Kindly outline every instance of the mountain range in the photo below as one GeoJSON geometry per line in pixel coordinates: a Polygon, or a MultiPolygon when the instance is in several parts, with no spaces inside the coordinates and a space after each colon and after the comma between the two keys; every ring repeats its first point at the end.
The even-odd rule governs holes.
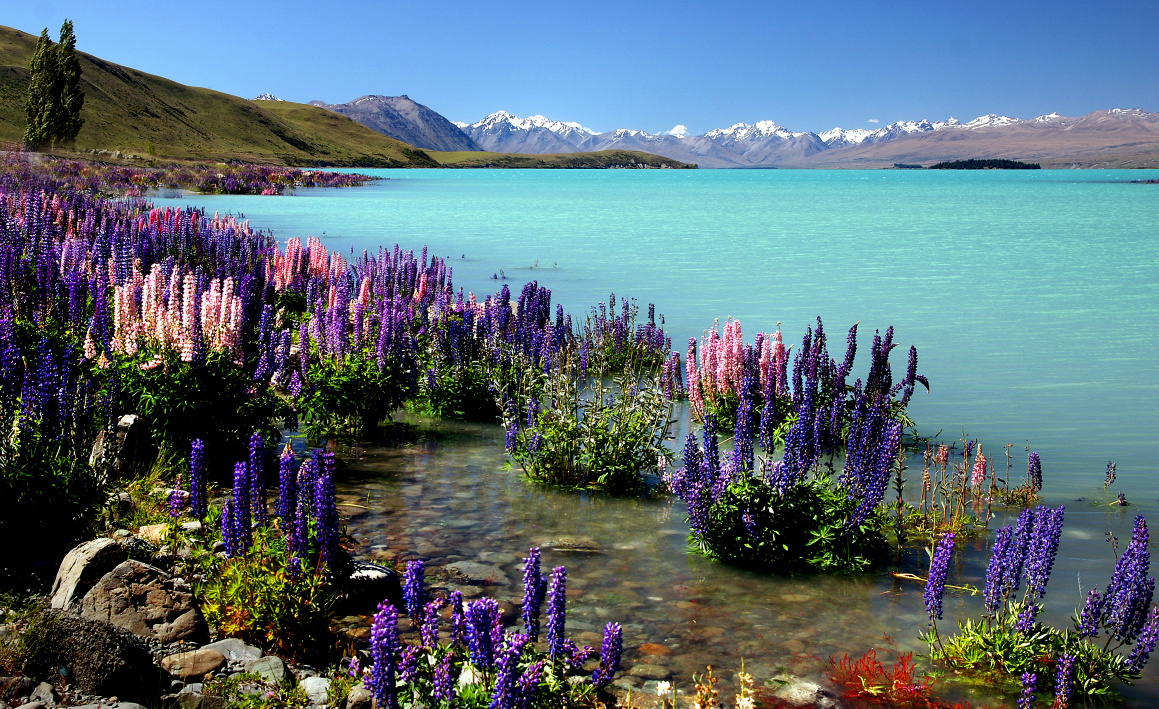
{"type": "Polygon", "coordinates": [[[736,124],[694,136],[649,133],[638,130],[621,129],[598,133],[575,123],[560,122],[540,116],[519,118],[500,110],[473,124],[457,123],[458,127],[484,149],[513,153],[541,153],[618,149],[639,150],[706,167],[887,167],[899,162],[923,163],[972,158],[1009,158],[1035,161],[1051,167],[1159,167],[1159,114],[1135,109],[1109,109],[1074,118],[1052,113],[1028,120],[991,114],[963,123],[951,117],[943,121],[899,121],[874,130],[835,128],[821,133],[792,131],[771,121],[736,124]]]}
{"type": "MultiPolygon", "coordinates": [[[[328,104],[318,100],[310,101],[309,104],[346,116],[375,131],[424,150],[455,152],[460,151],[478,151],[483,149],[454,124],[433,110],[412,100],[407,95],[395,96],[366,95],[343,104],[328,104]]],[[[553,151],[558,152],[576,152],[572,151],[553,151]]]]}

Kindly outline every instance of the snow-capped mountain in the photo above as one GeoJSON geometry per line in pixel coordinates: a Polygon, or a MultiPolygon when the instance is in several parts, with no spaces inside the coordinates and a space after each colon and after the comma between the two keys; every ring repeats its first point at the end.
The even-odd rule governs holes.
{"type": "Polygon", "coordinates": [[[253,101],[278,101],[280,102],[284,100],[275,96],[268,92],[265,92],[251,99],[253,101]]]}
{"type": "Polygon", "coordinates": [[[485,150],[499,152],[515,152],[540,154],[562,152],[574,152],[577,145],[596,133],[577,123],[554,121],[539,115],[520,118],[501,110],[493,113],[473,124],[459,122],[455,124],[485,150]]]}

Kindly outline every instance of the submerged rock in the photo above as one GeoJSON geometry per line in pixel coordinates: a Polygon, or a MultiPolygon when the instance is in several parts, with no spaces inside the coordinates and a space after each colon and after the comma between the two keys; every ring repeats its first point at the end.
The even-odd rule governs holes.
{"type": "Polygon", "coordinates": [[[444,567],[452,581],[480,585],[484,584],[491,585],[507,585],[511,582],[504,572],[498,566],[469,561],[460,561],[449,564],[444,567]]]}

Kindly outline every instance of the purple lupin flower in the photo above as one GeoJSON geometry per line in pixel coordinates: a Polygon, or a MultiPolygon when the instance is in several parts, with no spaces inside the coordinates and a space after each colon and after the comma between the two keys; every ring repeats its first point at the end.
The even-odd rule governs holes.
{"type": "Polygon", "coordinates": [[[467,604],[465,611],[466,632],[469,656],[472,663],[482,669],[488,669],[494,666],[496,646],[492,631],[493,627],[500,619],[498,604],[493,598],[482,598],[467,604]]]}
{"type": "Polygon", "coordinates": [[[451,609],[450,634],[451,647],[461,647],[465,645],[467,633],[467,624],[463,606],[462,593],[459,591],[452,591],[448,599],[451,609]]]}
{"type": "Polygon", "coordinates": [[[541,678],[544,666],[544,661],[540,660],[531,664],[520,677],[517,684],[517,688],[518,698],[515,704],[515,709],[530,709],[533,703],[541,678]]]}
{"type": "Polygon", "coordinates": [[[1039,507],[1036,511],[1036,520],[1033,537],[1028,549],[1026,566],[1024,572],[1027,585],[1027,597],[1032,601],[1043,596],[1056,555],[1063,524],[1064,506],[1052,510],[1048,507],[1039,507]]]}
{"type": "Polygon", "coordinates": [[[279,494],[276,512],[285,525],[296,513],[298,492],[296,472],[293,467],[294,459],[290,446],[286,446],[279,458],[279,494]]]}
{"type": "Polygon", "coordinates": [[[237,548],[237,544],[234,539],[233,534],[234,528],[232,520],[233,516],[233,504],[232,500],[227,499],[223,505],[221,517],[221,527],[222,541],[225,547],[225,552],[228,557],[233,558],[238,554],[237,548]]]}
{"type": "Polygon", "coordinates": [[[432,695],[435,700],[449,704],[457,698],[457,690],[453,675],[453,653],[447,652],[435,667],[432,684],[432,695]]]}
{"type": "Polygon", "coordinates": [[[430,652],[434,652],[437,648],[439,631],[438,628],[439,612],[445,604],[444,599],[435,599],[425,604],[423,611],[423,621],[420,627],[420,637],[424,648],[430,652]]]}
{"type": "Polygon", "coordinates": [[[406,610],[413,623],[417,625],[421,622],[420,613],[422,606],[424,575],[424,566],[422,560],[413,560],[408,563],[403,575],[403,582],[402,593],[406,610]]]}
{"type": "Polygon", "coordinates": [[[1149,554],[1147,550],[1149,535],[1145,519],[1137,515],[1129,544],[1117,561],[1111,580],[1104,592],[1101,609],[1102,624],[1118,641],[1131,642],[1137,637],[1143,626],[1150,608],[1155,586],[1155,579],[1147,577],[1149,570],[1149,554]]]}
{"type": "Polygon", "coordinates": [[[955,536],[953,532],[944,534],[937,544],[931,559],[931,565],[923,593],[926,609],[931,622],[942,618],[943,612],[942,602],[949,564],[953,552],[955,536]]]}
{"type": "Polygon", "coordinates": [[[250,436],[248,463],[249,468],[251,504],[254,518],[257,523],[264,524],[267,520],[266,495],[264,466],[265,451],[264,442],[260,434],[256,432],[250,436]]]}
{"type": "Polygon", "coordinates": [[[1025,673],[1020,676],[1021,692],[1018,701],[1018,709],[1029,709],[1034,705],[1035,699],[1035,693],[1036,675],[1033,673],[1025,673]]]}
{"type": "Polygon", "coordinates": [[[204,518],[207,510],[206,503],[206,483],[204,465],[204,445],[200,439],[194,439],[191,444],[190,467],[190,495],[191,513],[194,519],[200,520],[204,518]]]}
{"type": "Polygon", "coordinates": [[[1138,637],[1127,660],[1128,667],[1135,672],[1140,672],[1146,664],[1149,658],[1149,654],[1155,649],[1157,640],[1159,640],[1159,607],[1152,607],[1148,615],[1147,620],[1138,637]]]}
{"type": "Polygon", "coordinates": [[[595,687],[604,687],[611,682],[615,674],[619,669],[622,652],[622,627],[616,623],[609,623],[605,626],[600,655],[600,666],[593,671],[592,682],[595,687]]]}
{"type": "Polygon", "coordinates": [[[508,636],[497,661],[496,677],[490,703],[488,709],[515,709],[517,702],[518,663],[525,645],[528,641],[527,636],[520,634],[513,634],[508,636]]]}
{"type": "Polygon", "coordinates": [[[553,660],[563,653],[565,637],[566,609],[566,570],[564,566],[554,567],[552,573],[548,598],[546,639],[548,644],[548,652],[553,660]]]}
{"type": "Polygon", "coordinates": [[[1030,452],[1028,460],[1028,482],[1031,492],[1036,493],[1040,491],[1042,487],[1042,471],[1040,458],[1038,452],[1030,452]]]}
{"type": "Polygon", "coordinates": [[[1028,635],[1033,628],[1039,608],[1037,604],[1032,600],[1028,600],[1020,612],[1015,626],[1015,630],[1024,635],[1028,635]]]}
{"type": "Polygon", "coordinates": [[[291,545],[290,552],[292,557],[300,563],[307,558],[309,550],[309,515],[304,495],[299,498],[293,522],[293,530],[290,540],[291,545]]]}
{"type": "Polygon", "coordinates": [[[371,691],[377,708],[398,709],[395,675],[396,661],[396,650],[398,645],[397,626],[397,613],[389,601],[383,601],[373,619],[370,640],[370,651],[372,663],[371,671],[365,682],[371,691]]]}
{"type": "Polygon", "coordinates": [[[337,562],[339,523],[332,480],[330,474],[324,474],[316,481],[314,498],[317,539],[321,562],[327,564],[332,570],[337,562]]]}
{"type": "Polygon", "coordinates": [[[1056,666],[1055,689],[1055,700],[1052,709],[1065,709],[1069,706],[1069,702],[1073,687],[1075,655],[1064,654],[1059,657],[1056,666]]]}
{"type": "Polygon", "coordinates": [[[1077,633],[1080,638],[1092,638],[1098,636],[1101,607],[1099,590],[1096,588],[1089,591],[1084,607],[1080,614],[1077,633]]]}
{"type": "Polygon", "coordinates": [[[234,555],[244,555],[251,545],[252,539],[252,531],[250,510],[249,477],[246,463],[235,463],[233,485],[233,512],[231,522],[232,529],[231,534],[236,546],[234,555]]]}
{"type": "Polygon", "coordinates": [[[398,681],[405,685],[410,685],[415,681],[418,675],[419,663],[419,658],[424,649],[411,645],[405,645],[401,654],[398,665],[398,681]]]}
{"type": "Polygon", "coordinates": [[[182,488],[182,475],[178,472],[168,500],[168,512],[170,517],[174,519],[178,518],[181,514],[184,508],[184,492],[182,488]]]}
{"type": "Polygon", "coordinates": [[[984,615],[994,617],[1004,600],[1002,584],[1003,564],[1012,536],[1012,529],[1009,525],[996,531],[995,538],[987,568],[986,581],[983,594],[984,615]]]}
{"type": "Polygon", "coordinates": [[[529,555],[524,561],[523,580],[524,594],[521,614],[524,625],[525,632],[531,643],[537,641],[539,634],[539,617],[546,590],[546,580],[540,572],[540,551],[538,547],[534,547],[529,550],[529,555]]]}

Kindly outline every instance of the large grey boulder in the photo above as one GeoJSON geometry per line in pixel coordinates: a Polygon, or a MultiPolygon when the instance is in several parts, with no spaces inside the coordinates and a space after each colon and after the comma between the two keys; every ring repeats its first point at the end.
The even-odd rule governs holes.
{"type": "Polygon", "coordinates": [[[245,672],[252,673],[260,676],[265,680],[276,683],[281,683],[284,679],[286,675],[286,668],[284,663],[280,658],[271,655],[245,662],[244,667],[245,672]]]}
{"type": "Polygon", "coordinates": [[[366,561],[351,561],[349,576],[339,582],[340,595],[334,610],[343,615],[366,615],[375,613],[378,605],[385,599],[398,608],[403,608],[400,582],[397,574],[392,569],[366,561]]]}
{"type": "Polygon", "coordinates": [[[86,593],[79,606],[82,618],[103,621],[143,637],[154,638],[164,643],[184,641],[204,642],[208,637],[208,626],[195,601],[191,587],[181,579],[176,579],[160,569],[135,560],[129,560],[120,564],[105,576],[86,593]]]}
{"type": "Polygon", "coordinates": [[[113,696],[130,700],[157,696],[162,685],[162,678],[144,641],[107,623],[71,616],[59,611],[46,611],[38,622],[28,629],[24,637],[27,649],[22,670],[25,675],[47,681],[59,680],[61,667],[66,669],[70,682],[82,694],[109,697],[113,696]]]}
{"type": "Polygon", "coordinates": [[[127,558],[127,551],[111,538],[99,538],[80,544],[67,554],[61,564],[50,592],[50,608],[58,610],[66,610],[83,596],[104,576],[127,558]]]}
{"type": "Polygon", "coordinates": [[[302,680],[299,684],[312,704],[317,705],[325,705],[330,688],[331,680],[325,677],[310,677],[302,680]]]}
{"type": "Polygon", "coordinates": [[[91,449],[89,463],[95,470],[112,478],[118,477],[127,472],[134,463],[140,462],[141,454],[139,442],[142,437],[136,414],[126,414],[120,418],[115,428],[106,429],[99,432],[91,449]]]}

